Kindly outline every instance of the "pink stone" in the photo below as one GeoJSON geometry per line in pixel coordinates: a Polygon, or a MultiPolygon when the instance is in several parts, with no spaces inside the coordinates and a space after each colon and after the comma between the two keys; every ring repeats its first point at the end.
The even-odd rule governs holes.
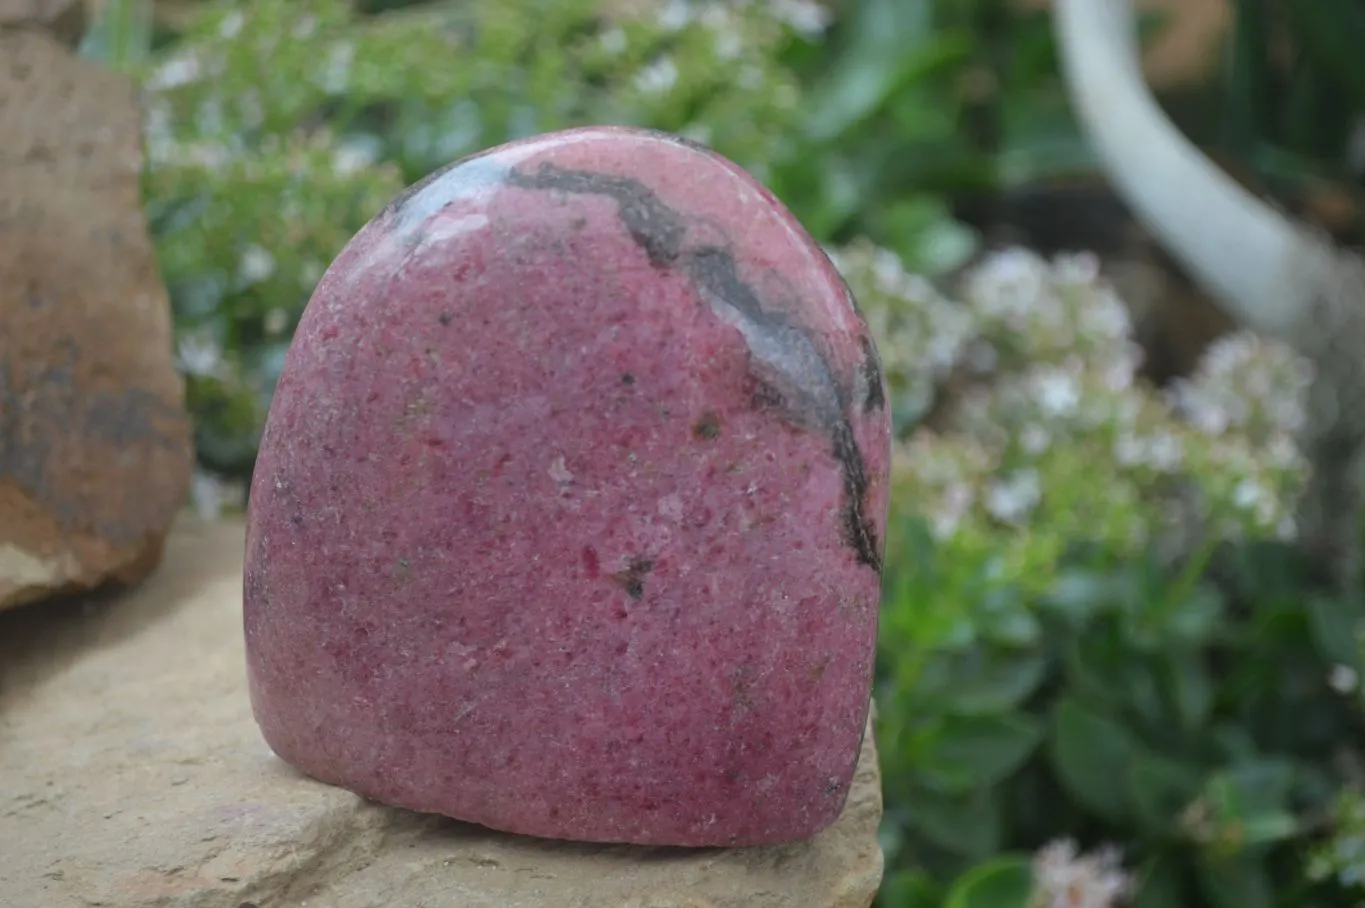
{"type": "Polygon", "coordinates": [[[776,843],[812,836],[841,813],[859,751],[871,691],[891,425],[875,347],[846,287],[820,248],[772,195],[732,162],[670,135],[620,128],[586,128],[520,141],[453,164],[403,193],[348,244],[321,281],[301,321],[273,401],[253,481],[247,539],[245,627],[252,705],[268,745],[302,773],[388,803],[518,833],[589,841],[698,846],[776,843]]]}

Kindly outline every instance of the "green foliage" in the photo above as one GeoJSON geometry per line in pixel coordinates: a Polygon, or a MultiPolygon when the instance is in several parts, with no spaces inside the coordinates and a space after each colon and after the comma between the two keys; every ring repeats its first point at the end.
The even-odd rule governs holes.
{"type": "Polygon", "coordinates": [[[1351,905],[1328,887],[1309,885],[1308,860],[1317,869],[1311,880],[1347,880],[1365,868],[1358,821],[1325,852],[1314,844],[1333,793],[1343,781],[1333,748],[1365,731],[1358,705],[1330,687],[1334,655],[1319,642],[1302,602],[1301,580],[1285,581],[1287,553],[1275,544],[1248,545],[1237,552],[1236,583],[1226,599],[1206,586],[1191,590],[1185,605],[1204,618],[1177,620],[1165,601],[1129,595],[1134,586],[1151,584],[1126,566],[1097,571],[1084,559],[1060,558],[1043,591],[1019,578],[985,583],[968,571],[940,569],[959,560],[953,539],[935,541],[923,522],[906,515],[896,537],[884,610],[879,733],[888,803],[886,832],[892,892],[902,873],[919,874],[927,867],[945,881],[999,852],[1070,837],[1123,843],[1129,868],[1162,868],[1139,877],[1139,904],[1204,905],[1270,904],[1270,891],[1299,897],[1273,904],[1351,905]],[[979,628],[988,626],[994,602],[1012,599],[1040,625],[1037,632],[990,640],[979,628]]]}
{"type": "Polygon", "coordinates": [[[1354,123],[1365,106],[1365,78],[1354,51],[1365,36],[1365,11],[1352,0],[1317,0],[1268,4],[1255,0],[1235,0],[1236,15],[1226,77],[1211,93],[1226,115],[1209,119],[1199,139],[1218,142],[1226,151],[1274,185],[1308,188],[1328,179],[1353,183],[1358,190],[1361,169],[1345,167],[1354,123]],[[1299,51],[1288,58],[1277,52],[1286,42],[1299,51]]]}
{"type": "Polygon", "coordinates": [[[1336,831],[1314,852],[1309,868],[1310,878],[1317,881],[1334,880],[1344,886],[1358,889],[1365,886],[1365,795],[1357,782],[1356,787],[1345,789],[1337,797],[1333,805],[1331,821],[1336,831]]]}
{"type": "Polygon", "coordinates": [[[589,122],[629,123],[685,133],[709,143],[763,178],[795,129],[799,91],[791,73],[777,62],[777,49],[799,39],[791,27],[757,9],[737,8],[668,20],[602,16],[595,0],[534,0],[426,5],[368,18],[357,16],[345,0],[205,3],[190,27],[145,67],[149,111],[147,197],[162,264],[175,307],[202,462],[229,473],[249,468],[271,391],[296,320],[320,275],[347,240],[404,185],[465,154],[523,136],[589,122]]]}
{"type": "Polygon", "coordinates": [[[923,406],[896,412],[903,440],[896,449],[880,644],[879,731],[888,807],[883,839],[891,868],[883,904],[1115,905],[1126,894],[1139,906],[1350,906],[1338,863],[1357,846],[1348,831],[1322,850],[1323,818],[1347,778],[1338,749],[1365,732],[1359,699],[1342,696],[1331,680],[1360,672],[1361,602],[1312,595],[1292,554],[1291,502],[1305,472],[1291,442],[1301,418],[1307,370],[1288,350],[1238,334],[1213,347],[1199,373],[1164,396],[1136,381],[1126,317],[1083,258],[1048,263],[1019,251],[987,257],[964,282],[964,299],[950,304],[874,247],[853,245],[834,254],[873,324],[888,337],[914,324],[916,347],[888,346],[887,374],[923,406]],[[1019,902],[1017,852],[1032,852],[1032,902],[1019,902]],[[1121,843],[1122,851],[1081,855],[1072,841],[1121,843]]]}
{"type": "Polygon", "coordinates": [[[1015,857],[1004,857],[981,863],[960,877],[953,885],[944,902],[944,908],[1028,908],[1033,887],[1032,870],[1027,860],[1015,857]]]}

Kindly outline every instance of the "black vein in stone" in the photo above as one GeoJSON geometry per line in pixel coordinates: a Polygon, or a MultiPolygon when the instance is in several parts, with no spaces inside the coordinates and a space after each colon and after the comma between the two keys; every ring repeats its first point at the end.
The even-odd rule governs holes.
{"type": "Polygon", "coordinates": [[[521,188],[558,191],[573,194],[605,195],[617,203],[620,218],[634,241],[644,249],[652,265],[662,267],[673,265],[680,254],[687,227],[684,219],[647,187],[633,179],[584,171],[562,169],[543,162],[534,173],[528,174],[513,168],[508,177],[508,183],[521,188]]]}
{"type": "Polygon", "coordinates": [[[863,408],[864,412],[884,409],[886,402],[880,357],[870,336],[866,335],[859,338],[863,351],[862,373],[866,387],[863,408]]]}
{"type": "MultiPolygon", "coordinates": [[[[739,276],[732,250],[712,244],[686,249],[687,220],[648,187],[631,178],[557,167],[544,162],[531,172],[511,168],[505,179],[516,188],[608,197],[616,203],[622,224],[653,266],[684,271],[718,315],[736,326],[746,340],[761,383],[776,386],[785,401],[784,412],[799,423],[825,432],[832,440],[832,452],[843,472],[845,500],[841,521],[845,542],[855,551],[860,562],[880,571],[881,561],[875,530],[863,509],[868,486],[866,467],[846,414],[849,395],[836,380],[826,357],[822,355],[808,332],[790,323],[782,313],[765,309],[756,290],[739,276]]],[[[869,385],[864,408],[883,405],[880,368],[865,342],[863,367],[869,385]]]]}

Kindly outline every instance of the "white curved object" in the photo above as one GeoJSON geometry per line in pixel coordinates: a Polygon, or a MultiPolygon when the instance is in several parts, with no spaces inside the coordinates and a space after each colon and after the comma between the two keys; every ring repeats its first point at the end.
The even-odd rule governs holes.
{"type": "Polygon", "coordinates": [[[1066,83],[1075,110],[1115,186],[1137,216],[1202,285],[1248,327],[1277,336],[1296,335],[1302,318],[1304,262],[1331,256],[1332,250],[1236,183],[1186,139],[1158,106],[1143,79],[1139,60],[1134,15],[1130,0],[1054,0],[1053,20],[1066,83]]]}

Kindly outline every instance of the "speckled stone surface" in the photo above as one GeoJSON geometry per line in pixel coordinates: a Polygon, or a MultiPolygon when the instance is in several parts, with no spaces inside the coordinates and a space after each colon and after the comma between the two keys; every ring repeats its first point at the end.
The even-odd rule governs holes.
{"type": "Polygon", "coordinates": [[[775,843],[809,837],[835,821],[847,797],[869,706],[887,495],[890,419],[875,348],[844,284],[825,256],[781,204],[740,168],[696,146],[662,134],[601,127],[540,136],[460,161],[407,190],[355,237],[321,280],[290,349],[261,445],[248,515],[244,610],[249,683],[255,716],[271,748],[300,771],[379,801],[531,835],[592,841],[706,846],[775,843]]]}

